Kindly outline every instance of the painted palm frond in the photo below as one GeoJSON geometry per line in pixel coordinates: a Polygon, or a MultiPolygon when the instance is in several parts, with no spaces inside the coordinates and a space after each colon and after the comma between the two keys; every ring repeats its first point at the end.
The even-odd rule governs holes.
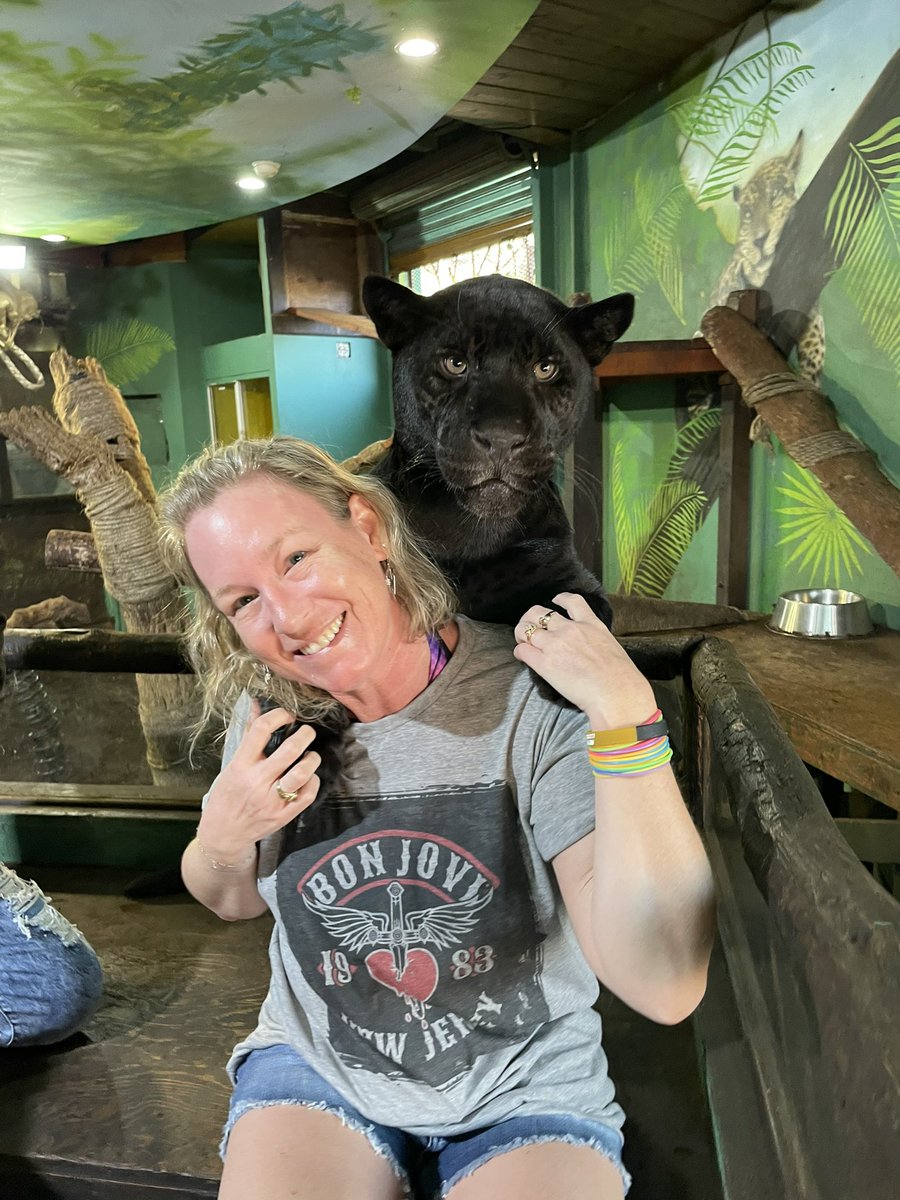
{"type": "Polygon", "coordinates": [[[684,323],[683,302],[683,271],[678,228],[688,205],[688,195],[676,170],[672,167],[662,171],[639,168],[635,175],[633,203],[624,203],[607,227],[603,245],[603,260],[611,288],[615,290],[628,290],[640,294],[651,281],[657,281],[674,314],[684,323]]]}
{"type": "Polygon", "coordinates": [[[156,326],[140,320],[122,320],[107,321],[88,330],[86,345],[86,355],[96,358],[102,365],[110,381],[119,387],[125,386],[150,371],[165,353],[175,349],[175,343],[166,331],[156,326]]]}
{"type": "Polygon", "coordinates": [[[900,252],[900,116],[890,120],[868,138],[849,146],[847,160],[826,212],[825,222],[837,262],[841,263],[841,278],[876,346],[885,352],[900,375],[900,252]]]}
{"type": "Polygon", "coordinates": [[[619,590],[624,591],[624,581],[634,579],[637,542],[633,519],[633,506],[628,500],[634,493],[630,490],[626,481],[626,442],[623,438],[614,446],[612,465],[612,481],[611,486],[616,550],[621,574],[622,583],[619,590]]]}
{"type": "Polygon", "coordinates": [[[721,425],[721,408],[709,408],[698,413],[683,425],[677,434],[675,444],[666,475],[666,482],[683,477],[685,464],[701,445],[721,425]]]}
{"type": "Polygon", "coordinates": [[[800,47],[793,42],[775,42],[746,57],[718,75],[714,81],[697,95],[671,104],[668,110],[676,121],[679,131],[687,141],[700,141],[733,131],[736,113],[747,103],[747,97],[771,84],[773,72],[786,68],[790,71],[797,65],[801,56],[800,47]]]}
{"type": "Polygon", "coordinates": [[[812,585],[837,586],[863,572],[857,549],[865,555],[872,555],[872,550],[850,521],[823,489],[814,476],[802,467],[785,473],[786,486],[779,486],[775,489],[794,503],[777,509],[777,513],[784,518],[781,522],[782,536],[776,545],[793,545],[793,550],[785,565],[797,562],[797,569],[806,573],[805,580],[812,585]]]}
{"type": "Polygon", "coordinates": [[[694,481],[681,479],[661,483],[646,506],[638,508],[631,525],[633,544],[627,559],[630,568],[628,576],[623,571],[620,590],[627,594],[661,598],[701,523],[706,496],[694,481]]]}
{"type": "Polygon", "coordinates": [[[602,260],[611,291],[630,291],[640,296],[645,286],[653,279],[653,262],[645,240],[642,236],[635,206],[629,202],[624,204],[605,221],[602,248],[602,260]]]}
{"type": "Polygon", "coordinates": [[[695,143],[711,160],[702,178],[692,180],[689,185],[699,206],[726,197],[736,182],[746,171],[765,134],[775,130],[775,118],[788,100],[810,81],[814,73],[813,65],[798,63],[801,49],[793,43],[777,42],[740,61],[723,73],[698,96],[677,102],[669,109],[684,140],[681,156],[695,143]]]}

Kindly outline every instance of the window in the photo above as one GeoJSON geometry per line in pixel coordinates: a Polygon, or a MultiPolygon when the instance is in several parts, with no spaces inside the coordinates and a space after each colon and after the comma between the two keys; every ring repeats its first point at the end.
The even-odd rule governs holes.
{"type": "Polygon", "coordinates": [[[269,379],[265,377],[231,381],[209,385],[208,392],[212,435],[215,442],[220,445],[229,443],[239,438],[259,438],[271,436],[273,432],[273,422],[269,379]]]}
{"type": "Polygon", "coordinates": [[[453,283],[492,274],[499,274],[535,283],[534,244],[533,233],[530,228],[526,232],[514,233],[471,247],[472,240],[480,241],[487,231],[479,231],[456,240],[460,244],[429,247],[422,255],[429,260],[396,272],[398,280],[418,293],[427,296],[453,283]]]}

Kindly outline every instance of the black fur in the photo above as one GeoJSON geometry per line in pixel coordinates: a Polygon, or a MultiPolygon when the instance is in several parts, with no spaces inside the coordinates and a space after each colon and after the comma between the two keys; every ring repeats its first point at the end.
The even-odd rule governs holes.
{"type": "Polygon", "coordinates": [[[545,290],[501,276],[464,281],[425,299],[389,279],[372,275],[363,282],[363,302],[382,340],[393,353],[394,436],[390,450],[373,470],[403,500],[412,523],[458,591],[461,611],[480,620],[514,624],[532,603],[548,605],[557,592],[570,590],[584,595],[607,625],[611,625],[611,609],[599,581],[579,562],[555,480],[561,457],[572,441],[594,393],[592,370],[627,328],[633,315],[634,299],[627,293],[573,309],[545,290]]]}

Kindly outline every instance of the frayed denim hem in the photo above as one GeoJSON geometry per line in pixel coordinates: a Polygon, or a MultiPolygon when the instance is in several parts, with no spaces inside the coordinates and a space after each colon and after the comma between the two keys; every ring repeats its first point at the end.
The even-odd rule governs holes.
{"type": "Polygon", "coordinates": [[[374,1131],[374,1126],[355,1119],[344,1110],[323,1101],[313,1102],[296,1099],[292,1100],[279,1099],[277,1100],[252,1100],[239,1102],[234,1105],[224,1128],[219,1147],[219,1155],[224,1160],[230,1134],[236,1121],[248,1112],[258,1109],[285,1106],[303,1107],[313,1110],[331,1113],[340,1119],[344,1126],[360,1133],[365,1136],[374,1151],[388,1162],[397,1178],[403,1185],[405,1198],[410,1198],[412,1193],[407,1173],[397,1160],[390,1146],[378,1138],[374,1131]]]}
{"type": "Polygon", "coordinates": [[[527,1146],[545,1143],[560,1142],[572,1145],[587,1146],[596,1151],[616,1167],[621,1175],[625,1196],[631,1187],[631,1177],[619,1158],[613,1153],[598,1139],[573,1135],[537,1135],[521,1137],[502,1145],[493,1147],[463,1168],[444,1184],[439,1194],[441,1200],[446,1200],[451,1190],[460,1182],[474,1173],[478,1168],[508,1152],[527,1146]]]}

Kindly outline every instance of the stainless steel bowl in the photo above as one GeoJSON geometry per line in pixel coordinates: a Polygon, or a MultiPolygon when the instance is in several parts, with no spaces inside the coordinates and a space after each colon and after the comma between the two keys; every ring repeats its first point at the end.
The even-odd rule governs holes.
{"type": "Polygon", "coordinates": [[[872,632],[873,627],[865,597],[845,589],[800,589],[782,593],[775,604],[772,618],[767,627],[775,632],[801,637],[839,639],[864,636],[872,632]]]}

